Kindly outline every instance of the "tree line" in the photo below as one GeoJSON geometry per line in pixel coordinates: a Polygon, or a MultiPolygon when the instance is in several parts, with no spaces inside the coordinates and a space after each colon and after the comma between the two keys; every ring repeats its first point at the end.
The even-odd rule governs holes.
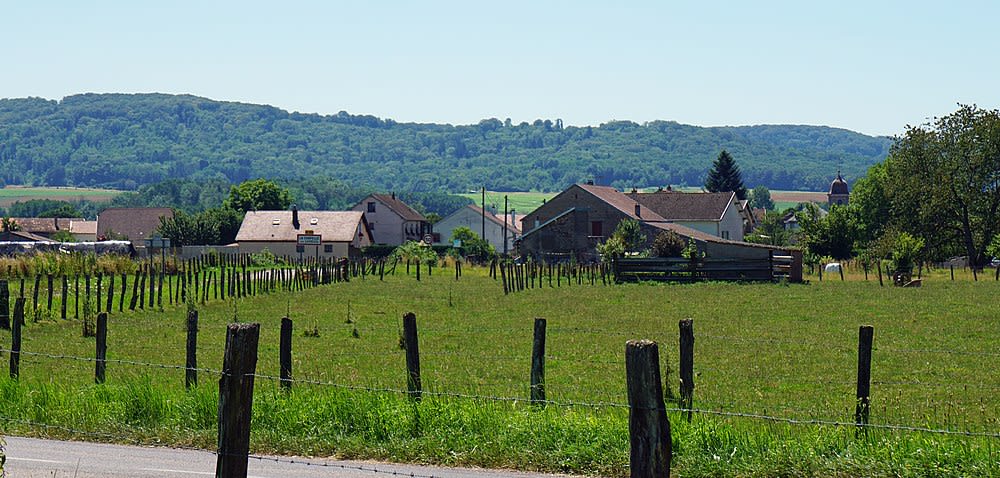
{"type": "Polygon", "coordinates": [[[611,121],[595,127],[565,126],[560,119],[517,123],[490,118],[473,125],[411,124],[343,112],[333,115],[291,113],[274,107],[214,101],[187,95],[141,94],[84,94],[53,101],[36,98],[0,100],[0,184],[96,186],[133,190],[174,178],[233,184],[260,177],[290,181],[317,177],[338,179],[352,188],[424,192],[433,191],[459,192],[484,187],[507,191],[559,191],[572,184],[591,180],[621,189],[665,185],[700,186],[713,159],[724,148],[740,159],[746,182],[775,189],[824,189],[831,171],[840,168],[849,179],[862,175],[866,168],[884,158],[892,141],[834,128],[801,126],[696,127],[663,120],[640,124],[629,121],[611,121]]]}

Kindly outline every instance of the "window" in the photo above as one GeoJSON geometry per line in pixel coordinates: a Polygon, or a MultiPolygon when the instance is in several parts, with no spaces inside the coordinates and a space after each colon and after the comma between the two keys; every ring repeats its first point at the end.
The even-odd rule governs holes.
{"type": "Polygon", "coordinates": [[[367,205],[367,212],[370,213],[375,213],[376,211],[376,203],[374,202],[368,202],[367,205]]]}
{"type": "Polygon", "coordinates": [[[727,240],[731,238],[730,237],[729,231],[722,231],[722,238],[727,240]]]}
{"type": "Polygon", "coordinates": [[[303,253],[305,250],[305,246],[303,245],[296,245],[296,252],[299,253],[303,253]]]}
{"type": "Polygon", "coordinates": [[[333,245],[331,244],[325,244],[324,247],[324,253],[333,253],[333,245]]]}
{"type": "Polygon", "coordinates": [[[599,237],[603,236],[602,225],[602,221],[591,221],[591,236],[599,237]]]}

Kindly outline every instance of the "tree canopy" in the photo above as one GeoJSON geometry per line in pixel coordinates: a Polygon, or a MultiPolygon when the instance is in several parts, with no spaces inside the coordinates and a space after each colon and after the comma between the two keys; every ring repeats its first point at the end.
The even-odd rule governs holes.
{"type": "Polygon", "coordinates": [[[796,126],[697,127],[669,121],[648,122],[610,121],[598,126],[564,126],[559,119],[517,123],[490,118],[470,125],[414,124],[343,112],[333,115],[301,114],[267,106],[215,101],[187,95],[143,94],[83,94],[56,101],[34,98],[0,100],[0,184],[99,186],[129,190],[175,178],[230,184],[261,177],[281,181],[328,177],[341,181],[353,189],[458,192],[481,188],[509,191],[556,191],[589,179],[619,188],[672,185],[701,186],[713,159],[722,147],[739,159],[745,183],[789,190],[823,190],[831,170],[841,166],[847,177],[859,177],[870,165],[885,158],[892,140],[828,127],[796,126]]]}
{"type": "Polygon", "coordinates": [[[708,173],[704,188],[710,192],[727,192],[732,191],[736,193],[738,199],[742,200],[746,199],[747,191],[743,183],[742,176],[739,168],[732,157],[726,150],[722,150],[717,157],[708,173]]]}
{"type": "Polygon", "coordinates": [[[289,191],[272,181],[263,179],[257,179],[243,182],[230,188],[229,196],[224,203],[224,206],[240,212],[271,210],[286,210],[291,204],[291,197],[289,191]]]}
{"type": "Polygon", "coordinates": [[[956,252],[965,253],[973,264],[982,265],[988,262],[986,252],[990,242],[1000,229],[1000,112],[962,104],[957,111],[920,126],[910,126],[893,146],[885,164],[885,176],[872,181],[884,181],[882,194],[871,191],[875,205],[869,204],[867,210],[877,218],[882,214],[880,201],[888,198],[890,220],[901,229],[927,241],[927,245],[938,257],[956,252]]]}

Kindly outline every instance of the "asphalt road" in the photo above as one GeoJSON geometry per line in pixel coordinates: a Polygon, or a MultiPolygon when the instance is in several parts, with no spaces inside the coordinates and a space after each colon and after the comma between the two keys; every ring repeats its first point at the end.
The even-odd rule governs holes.
{"type": "MultiPolygon", "coordinates": [[[[12,477],[83,478],[99,477],[118,478],[149,478],[215,476],[216,456],[210,452],[159,447],[142,447],[35,439],[7,436],[5,471],[12,477]]],[[[278,457],[279,461],[250,459],[248,477],[259,478],[297,477],[306,478],[330,477],[353,478],[371,478],[401,476],[444,478],[552,478],[566,475],[532,474],[501,470],[446,468],[390,464],[371,462],[309,459],[310,466],[292,457],[278,457]]]]}

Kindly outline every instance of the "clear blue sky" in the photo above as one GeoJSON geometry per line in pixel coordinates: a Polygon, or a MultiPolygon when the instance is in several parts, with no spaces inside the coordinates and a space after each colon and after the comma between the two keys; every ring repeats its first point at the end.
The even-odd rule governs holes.
{"type": "Polygon", "coordinates": [[[617,2],[555,1],[451,2],[419,1],[294,2],[134,1],[5,2],[0,11],[0,98],[35,96],[56,99],[81,92],[144,92],[189,93],[214,99],[269,104],[293,111],[333,114],[341,110],[414,122],[474,123],[485,117],[510,118],[515,122],[562,118],[567,125],[596,125],[612,119],[642,121],[661,119],[699,125],[790,124],[832,125],[870,134],[898,134],[905,127],[955,110],[958,102],[997,108],[1000,79],[1000,2],[842,1],[830,2],[786,1],[617,2]]]}

